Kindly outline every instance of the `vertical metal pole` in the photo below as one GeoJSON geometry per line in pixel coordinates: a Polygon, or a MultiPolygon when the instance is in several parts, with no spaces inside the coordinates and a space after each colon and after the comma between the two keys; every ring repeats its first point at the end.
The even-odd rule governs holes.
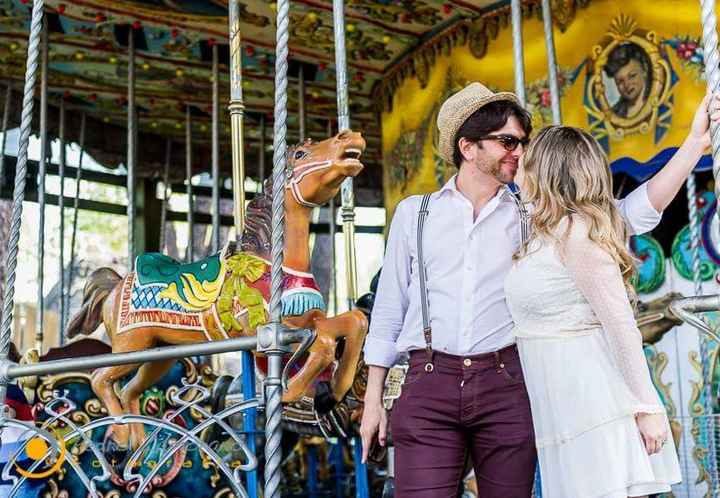
{"type": "Polygon", "coordinates": [[[136,210],[135,187],[136,151],[136,143],[137,137],[136,128],[137,124],[136,119],[135,96],[135,52],[134,29],[130,26],[128,37],[128,65],[127,130],[128,134],[127,143],[127,187],[128,203],[127,207],[128,225],[128,266],[130,271],[134,270],[135,260],[135,232],[136,210]]]}
{"type": "MultiPolygon", "coordinates": [[[[245,178],[244,155],[244,137],[243,133],[244,107],[242,88],[242,51],[239,6],[238,0],[230,0],[228,5],[229,11],[230,79],[230,101],[229,108],[231,120],[231,138],[233,173],[234,211],[234,217],[236,241],[239,247],[245,222],[245,199],[244,182],[245,178]]],[[[256,397],[255,386],[254,358],[251,352],[241,352],[243,399],[248,400],[256,397]]],[[[249,450],[255,454],[256,409],[250,409],[243,420],[243,426],[249,450]]],[[[252,498],[257,498],[257,471],[253,470],[246,474],[248,495],[252,498]]]]}
{"type": "MultiPolygon", "coordinates": [[[[282,318],[281,307],[281,298],[283,275],[282,269],[284,242],[284,201],[287,158],[287,104],[289,36],[289,0],[277,0],[277,7],[274,132],[272,199],[272,250],[270,314],[272,322],[279,324],[282,318]]],[[[282,409],[281,396],[282,351],[269,351],[268,356],[268,373],[265,380],[266,413],[265,478],[265,498],[279,498],[282,429],[281,422],[282,409]]]]}
{"type": "Polygon", "coordinates": [[[86,115],[84,112],[81,117],[81,123],[79,143],[80,151],[79,159],[76,174],[76,187],[75,192],[73,218],[70,251],[69,274],[66,294],[69,302],[71,297],[75,267],[75,250],[79,209],[80,192],[84,154],[86,126],[86,115]]]}
{"type": "Polygon", "coordinates": [[[46,204],[45,197],[46,175],[48,141],[47,137],[48,85],[48,42],[47,19],[43,17],[43,31],[41,41],[41,79],[40,120],[40,156],[38,176],[38,203],[39,211],[38,228],[37,279],[38,283],[37,302],[37,312],[35,336],[35,347],[39,354],[43,354],[44,326],[44,264],[45,242],[45,218],[46,204]]]}
{"type": "Polygon", "coordinates": [[[194,259],[194,207],[192,181],[192,137],[191,114],[190,107],[186,105],[186,125],[185,134],[186,156],[186,169],[188,208],[187,216],[188,230],[188,243],[186,253],[186,258],[189,263],[194,259]]]}
{"type": "Polygon", "coordinates": [[[212,188],[212,252],[217,253],[220,249],[220,183],[219,160],[219,80],[218,57],[218,48],[217,44],[213,44],[212,49],[212,134],[211,138],[212,144],[211,152],[212,152],[211,162],[213,183],[212,188]]]}
{"type": "Polygon", "coordinates": [[[243,124],[245,107],[243,102],[242,83],[242,59],[239,5],[237,0],[230,0],[229,5],[230,62],[230,102],[229,107],[231,122],[231,133],[233,176],[234,210],[236,240],[240,242],[245,222],[245,191],[244,186],[245,176],[244,153],[244,135],[243,124]]]}
{"type": "MultiPolygon", "coordinates": [[[[343,0],[333,0],[333,20],[334,28],[338,119],[338,131],[350,129],[349,108],[347,62],[345,38],[345,27],[344,4],[343,0]]],[[[354,202],[353,179],[349,177],[342,182],[341,190],[343,229],[345,244],[346,270],[347,280],[347,299],[348,309],[352,308],[357,298],[357,274],[355,249],[354,202]]]]}
{"type": "MultiPolygon", "coordinates": [[[[331,296],[333,308],[332,307],[333,313],[337,313],[337,275],[336,271],[337,259],[335,243],[336,235],[336,211],[335,198],[331,198],[329,204],[329,234],[331,242],[330,246],[331,252],[330,256],[331,264],[331,296]]],[[[328,119],[327,135],[329,138],[333,133],[332,121],[328,119]]]]}
{"type": "MultiPolygon", "coordinates": [[[[29,139],[31,132],[35,87],[40,49],[40,37],[42,26],[44,0],[35,0],[33,5],[28,46],[28,54],[23,95],[22,110],[14,191],[10,235],[7,241],[6,279],[2,318],[2,329],[0,333],[0,408],[4,405],[6,396],[8,379],[5,368],[7,364],[12,336],[14,297],[18,250],[20,235],[22,210],[26,181],[29,139]]],[[[5,413],[3,409],[0,413],[0,430],[2,429],[5,413]]]]}
{"type": "Polygon", "coordinates": [[[552,17],[552,8],[549,0],[542,0],[542,8],[544,27],[548,66],[548,80],[551,99],[551,106],[553,118],[553,124],[560,125],[562,121],[560,98],[560,91],[558,77],[558,70],[554,40],[552,17]]]}
{"type": "Polygon", "coordinates": [[[261,191],[264,190],[265,174],[265,148],[266,124],[265,115],[260,115],[260,141],[259,148],[260,146],[259,165],[259,182],[260,180],[261,191]]]}
{"type": "Polygon", "coordinates": [[[65,243],[64,194],[65,171],[66,161],[66,151],[65,132],[66,118],[65,101],[63,97],[60,102],[59,133],[60,156],[59,159],[59,175],[60,185],[58,201],[59,215],[59,295],[59,345],[63,345],[64,341],[66,300],[64,291],[65,287],[65,272],[64,249],[65,243]]]}
{"type": "Polygon", "coordinates": [[[12,85],[8,83],[6,90],[3,113],[2,124],[2,137],[0,145],[0,149],[2,153],[0,156],[0,189],[5,185],[5,165],[6,137],[9,124],[9,118],[12,101],[12,85]]]}
{"type": "Polygon", "coordinates": [[[172,141],[169,139],[166,140],[166,151],[163,175],[163,198],[161,208],[160,233],[159,249],[161,253],[165,251],[166,235],[167,211],[169,198],[171,194],[171,189],[169,189],[169,172],[172,147],[172,141]]]}
{"type": "Polygon", "coordinates": [[[301,143],[305,141],[306,135],[306,122],[305,99],[305,82],[303,64],[300,64],[298,78],[298,108],[299,130],[299,140],[301,143]]]}
{"type": "MultiPolygon", "coordinates": [[[[701,0],[701,12],[702,18],[705,72],[708,90],[713,93],[718,92],[720,85],[720,56],[718,49],[717,20],[715,10],[715,0],[701,0]]],[[[715,447],[714,420],[712,411],[713,403],[712,382],[711,375],[713,371],[710,364],[711,358],[709,351],[709,339],[704,335],[700,340],[700,350],[703,368],[705,399],[705,413],[708,418],[708,457],[710,481],[710,496],[715,494],[715,479],[717,475],[717,463],[715,447]]],[[[720,193],[720,124],[710,121],[710,130],[712,141],[713,173],[715,181],[715,188],[716,198],[720,193]]]]}
{"type": "Polygon", "coordinates": [[[511,10],[512,26],[514,65],[515,85],[515,92],[523,107],[526,103],[524,64],[522,30],[522,9],[521,0],[511,0],[511,10]]]}

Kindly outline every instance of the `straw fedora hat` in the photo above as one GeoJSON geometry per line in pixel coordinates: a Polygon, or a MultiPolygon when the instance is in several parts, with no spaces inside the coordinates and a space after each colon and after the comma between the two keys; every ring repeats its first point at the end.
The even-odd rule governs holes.
{"type": "Polygon", "coordinates": [[[441,157],[449,163],[453,165],[453,151],[455,138],[460,128],[469,117],[476,111],[491,102],[506,100],[521,105],[516,95],[510,92],[504,92],[494,93],[479,82],[474,82],[448,98],[442,105],[438,113],[437,122],[439,133],[438,149],[441,157]]]}

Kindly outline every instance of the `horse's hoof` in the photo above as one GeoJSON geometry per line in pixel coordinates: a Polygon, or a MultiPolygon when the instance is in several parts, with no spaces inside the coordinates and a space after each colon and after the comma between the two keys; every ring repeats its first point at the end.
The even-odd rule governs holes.
{"type": "Polygon", "coordinates": [[[320,382],[317,386],[313,402],[315,411],[321,416],[325,415],[331,411],[339,401],[335,399],[328,382],[320,382]]]}
{"type": "Polygon", "coordinates": [[[111,437],[107,437],[104,442],[103,447],[103,453],[113,472],[119,476],[122,476],[130,454],[129,447],[127,446],[122,446],[111,437]]]}

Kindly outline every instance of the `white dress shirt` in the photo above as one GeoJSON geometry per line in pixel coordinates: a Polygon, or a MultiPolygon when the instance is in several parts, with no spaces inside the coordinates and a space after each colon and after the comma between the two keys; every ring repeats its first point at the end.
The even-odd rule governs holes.
{"type": "MultiPolygon", "coordinates": [[[[512,333],[513,324],[504,293],[505,278],[512,265],[512,256],[520,247],[520,219],[516,203],[506,188],[502,188],[482,209],[473,222],[473,204],[457,189],[455,175],[439,191],[432,194],[423,234],[429,308],[433,350],[458,355],[468,355],[496,351],[515,342],[512,333]]],[[[364,348],[365,362],[370,365],[389,367],[394,364],[399,353],[424,348],[416,241],[417,237],[418,212],[422,196],[417,195],[406,198],[398,204],[389,232],[382,271],[372,312],[370,328],[364,348]]],[[[643,184],[617,204],[634,233],[643,233],[651,230],[659,223],[661,216],[652,206],[647,196],[647,185],[643,184]]]]}

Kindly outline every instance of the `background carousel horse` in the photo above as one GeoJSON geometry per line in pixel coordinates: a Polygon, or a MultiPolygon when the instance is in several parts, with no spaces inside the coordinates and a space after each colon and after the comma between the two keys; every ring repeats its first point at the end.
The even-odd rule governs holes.
{"type": "MultiPolygon", "coordinates": [[[[257,326],[267,323],[270,288],[271,187],[250,202],[240,253],[225,252],[185,266],[156,252],[137,257],[136,271],[122,277],[110,268],[101,268],[92,273],[84,289],[83,307],[68,325],[68,337],[91,333],[103,322],[114,352],[130,352],[167,344],[199,343],[223,338],[255,335],[257,326]]],[[[353,310],[331,318],[325,317],[323,300],[310,272],[309,225],[311,210],[336,196],[344,179],[358,175],[364,168],[359,160],[366,143],[360,134],[346,129],[334,137],[315,143],[310,140],[289,150],[285,198],[284,277],[282,299],[283,321],[291,327],[315,329],[316,337],[301,368],[291,376],[282,402],[291,402],[308,393],[314,379],[336,361],[337,339],[344,338],[343,350],[329,382],[333,399],[340,400],[352,385],[368,323],[363,312],[353,310]]],[[[110,415],[139,414],[139,396],[162,377],[176,361],[168,361],[101,368],[92,373],[92,389],[105,405],[110,415]],[[115,382],[136,370],[137,374],[116,395],[115,382]]],[[[106,440],[106,452],[117,454],[116,461],[122,461],[130,446],[135,450],[145,438],[142,424],[113,425],[106,440]]]]}

